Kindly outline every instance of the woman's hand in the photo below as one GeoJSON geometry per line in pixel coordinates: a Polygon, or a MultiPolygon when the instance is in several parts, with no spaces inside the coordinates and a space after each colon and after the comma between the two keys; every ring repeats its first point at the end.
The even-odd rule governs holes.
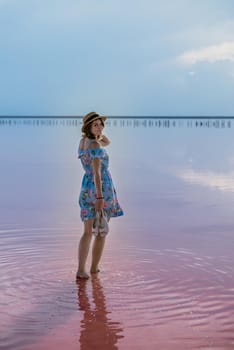
{"type": "Polygon", "coordinates": [[[104,135],[103,134],[99,135],[98,140],[102,146],[106,146],[110,144],[110,140],[104,135]]]}
{"type": "Polygon", "coordinates": [[[104,200],[102,199],[97,199],[95,203],[95,208],[97,211],[101,211],[104,207],[104,200]]]}

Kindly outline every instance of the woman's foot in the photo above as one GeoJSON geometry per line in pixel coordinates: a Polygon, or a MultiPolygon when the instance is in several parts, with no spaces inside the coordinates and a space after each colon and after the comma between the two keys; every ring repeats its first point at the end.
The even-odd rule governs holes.
{"type": "Polygon", "coordinates": [[[86,280],[84,279],[89,279],[89,275],[85,272],[81,272],[77,271],[76,275],[76,279],[83,279],[86,280]]]}
{"type": "Polygon", "coordinates": [[[101,272],[100,271],[100,269],[98,268],[92,268],[91,266],[90,273],[94,274],[97,273],[101,272]]]}

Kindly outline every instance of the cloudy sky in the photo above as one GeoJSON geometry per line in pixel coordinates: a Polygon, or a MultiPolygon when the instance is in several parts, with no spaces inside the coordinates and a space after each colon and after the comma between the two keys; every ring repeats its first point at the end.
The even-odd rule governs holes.
{"type": "Polygon", "coordinates": [[[117,0],[0,0],[0,115],[82,115],[91,110],[114,116],[161,116],[234,115],[234,0],[117,0]]]}

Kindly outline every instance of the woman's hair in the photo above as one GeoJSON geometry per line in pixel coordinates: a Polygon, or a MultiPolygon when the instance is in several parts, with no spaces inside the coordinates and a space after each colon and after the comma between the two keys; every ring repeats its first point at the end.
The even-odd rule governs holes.
{"type": "Polygon", "coordinates": [[[97,120],[100,120],[103,127],[104,127],[104,121],[100,118],[101,119],[97,119],[90,123],[85,126],[83,130],[83,136],[85,136],[89,138],[90,139],[95,139],[95,137],[93,133],[91,131],[92,123],[97,120]]]}

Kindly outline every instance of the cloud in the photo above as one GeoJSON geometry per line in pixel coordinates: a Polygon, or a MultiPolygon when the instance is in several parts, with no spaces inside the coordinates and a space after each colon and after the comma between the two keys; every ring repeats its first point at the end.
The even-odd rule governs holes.
{"type": "Polygon", "coordinates": [[[21,0],[0,0],[0,45],[1,49],[0,64],[0,114],[72,114],[82,114],[89,106],[103,111],[103,106],[107,106],[107,114],[155,115],[225,114],[233,114],[233,77],[231,72],[229,81],[223,73],[226,68],[216,65],[215,69],[223,74],[214,74],[205,67],[205,75],[200,67],[189,66],[184,75],[184,52],[190,48],[209,47],[210,43],[218,43],[233,42],[234,22],[231,15],[229,0],[205,0],[190,1],[186,0],[165,1],[153,0],[133,0],[114,2],[107,0],[68,0],[52,0],[48,2],[21,0]],[[208,89],[213,100],[209,102],[206,95],[208,89]],[[180,65],[174,58],[181,54],[180,65]]]}
{"type": "Polygon", "coordinates": [[[229,41],[231,42],[225,42],[221,44],[217,45],[213,45],[198,49],[196,49],[185,52],[181,55],[177,59],[179,63],[192,65],[200,62],[204,62],[213,63],[221,61],[227,61],[234,62],[234,41],[229,41]]]}
{"type": "Polygon", "coordinates": [[[224,174],[220,173],[219,174],[212,172],[198,172],[192,169],[185,169],[187,170],[179,171],[177,174],[178,177],[182,179],[186,182],[210,188],[214,188],[223,191],[234,192],[234,173],[232,172],[228,174],[224,174]]]}

